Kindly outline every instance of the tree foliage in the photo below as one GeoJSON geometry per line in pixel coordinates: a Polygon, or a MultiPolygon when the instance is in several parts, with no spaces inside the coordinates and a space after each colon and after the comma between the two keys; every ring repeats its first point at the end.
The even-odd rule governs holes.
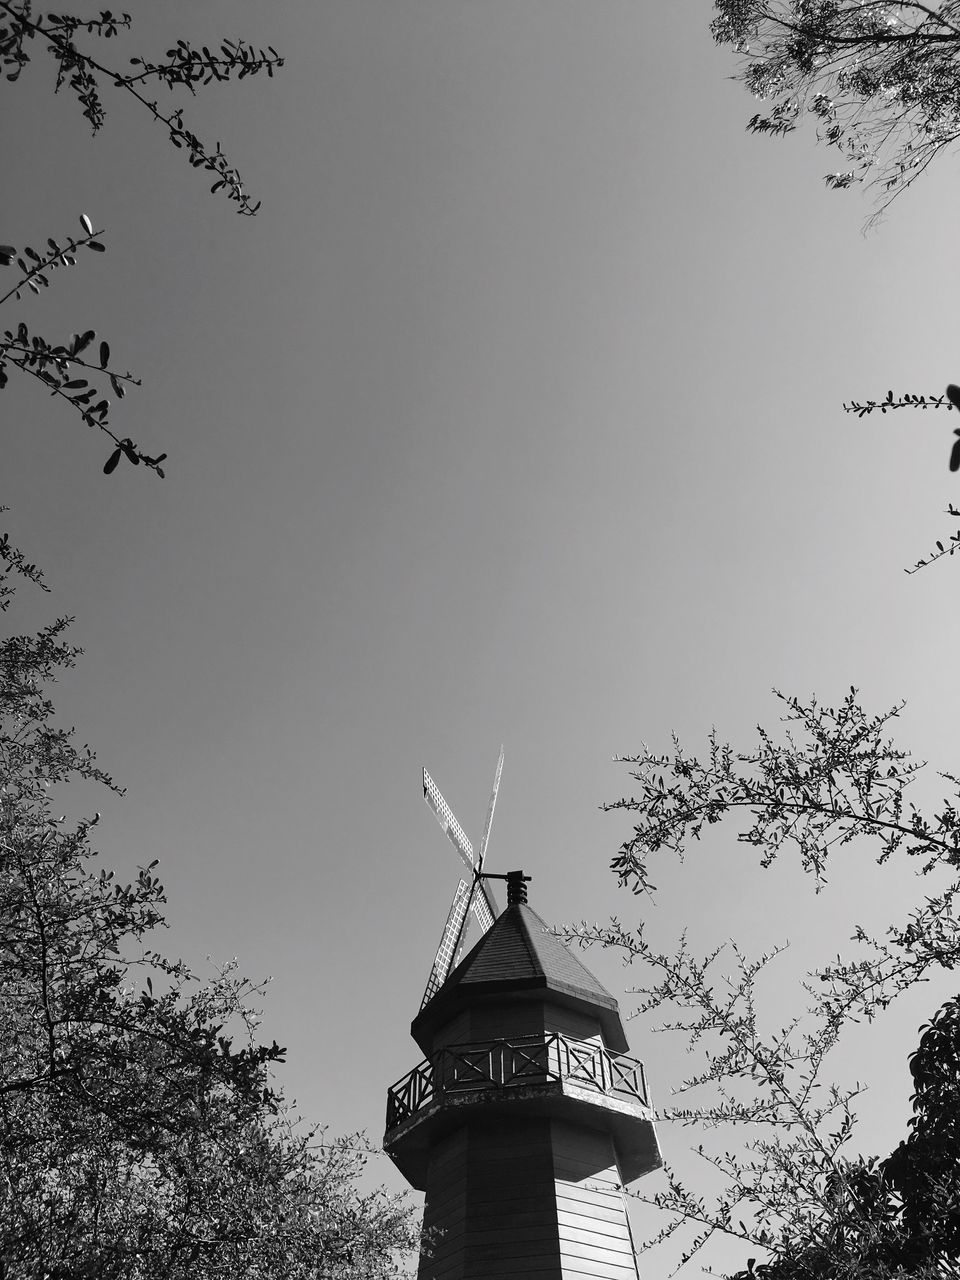
{"type": "Polygon", "coordinates": [[[934,1014],[911,1061],[915,1089],[910,1134],[886,1160],[858,1152],[855,1103],[860,1088],[831,1079],[831,1054],[854,1022],[880,1017],[897,997],[934,974],[960,965],[960,779],[943,774],[949,793],[931,812],[912,804],[911,792],[921,768],[888,734],[900,708],[873,717],[865,712],[852,691],[837,708],[783,697],[785,734],[760,730],[756,747],[742,753],[712,734],[705,753],[692,756],[676,741],[666,755],[647,751],[626,759],[634,792],[606,807],[629,814],[635,828],[612,863],[622,885],[635,893],[654,892],[652,864],[667,853],[684,858],[715,824],[740,820],[738,839],[758,851],[761,868],[791,854],[819,889],[838,851],[855,841],[871,843],[878,865],[907,860],[937,885],[879,935],[856,925],[848,958],[837,957],[812,971],[803,984],[807,1009],[784,1023],[782,1005],[765,1017],[761,987],[781,949],[752,958],[735,943],[699,956],[684,937],[672,954],[650,944],[643,927],[581,925],[570,936],[616,948],[643,967],[645,976],[636,989],[642,1012],[661,1011],[665,1030],[680,1034],[700,1064],[677,1090],[681,1105],[664,1113],[670,1120],[715,1132],[720,1146],[700,1145],[697,1152],[722,1177],[721,1189],[711,1198],[668,1171],[667,1189],[644,1199],[666,1215],[657,1242],[687,1230],[683,1259],[689,1260],[717,1235],[731,1236],[768,1257],[761,1265],[751,1258],[746,1272],[776,1280],[855,1280],[960,1276],[960,999],[951,1000],[934,1014]]]}
{"type": "MultiPolygon", "coordinates": [[[[25,321],[20,321],[14,329],[5,330],[0,337],[0,391],[8,385],[10,367],[35,380],[47,393],[66,402],[86,426],[105,433],[115,445],[103,469],[109,475],[124,455],[134,465],[144,464],[162,478],[165,455],[151,456],[139,449],[129,437],[121,438],[113,432],[110,419],[111,402],[107,393],[123,399],[127,386],[140,386],[140,380],[112,365],[109,343],[101,340],[95,348],[96,331],[75,332],[67,341],[54,344],[40,334],[31,331],[25,321]]],[[[81,215],[82,237],[66,237],[62,243],[49,237],[43,253],[27,245],[20,254],[13,246],[0,246],[0,262],[9,265],[15,261],[21,276],[0,299],[0,306],[14,298],[19,301],[26,289],[35,293],[49,286],[51,275],[56,268],[76,265],[78,251],[85,249],[103,251],[105,247],[86,215],[81,215]]]]}
{"type": "MultiPolygon", "coordinates": [[[[285,1050],[256,1040],[255,987],[230,964],[203,982],[182,961],[166,959],[151,941],[163,923],[164,892],[153,863],[127,885],[97,865],[92,842],[97,816],[70,823],[55,812],[54,796],[68,782],[86,780],[117,790],[88,749],[56,723],[48,686],[79,654],[65,639],[69,620],[62,617],[30,635],[10,635],[0,643],[0,1273],[9,1280],[178,1280],[382,1277],[396,1273],[396,1252],[411,1247],[415,1238],[408,1209],[400,1199],[358,1188],[366,1145],[358,1138],[328,1142],[320,1131],[304,1131],[292,1120],[271,1074],[285,1050]]],[[[0,539],[0,610],[11,606],[16,574],[44,587],[41,572],[4,538],[0,539]]]]}
{"type": "Polygon", "coordinates": [[[830,188],[842,189],[864,180],[880,186],[882,208],[915,180],[942,150],[956,141],[960,130],[960,4],[953,0],[929,4],[908,0],[892,3],[887,0],[716,0],[712,31],[718,43],[732,47],[745,61],[738,77],[755,97],[771,105],[748,122],[751,131],[779,135],[792,131],[805,115],[814,118],[818,138],[841,153],[843,168],[825,178],[830,188]]]}
{"type": "MultiPolygon", "coordinates": [[[[260,50],[241,40],[223,39],[215,50],[179,39],[159,59],[134,55],[121,63],[108,61],[100,46],[128,32],[132,25],[131,15],[104,10],[94,17],[68,13],[36,14],[32,0],[0,0],[0,59],[7,81],[15,84],[31,60],[48,58],[54,92],[66,89],[73,94],[94,135],[104,125],[109,97],[132,106],[163,128],[171,145],[184,153],[191,167],[213,179],[210,192],[224,194],[242,215],[254,216],[261,206],[248,195],[240,174],[217,143],[211,145],[187,126],[183,106],[162,107],[156,94],[162,90],[195,96],[199,88],[263,73],[271,77],[284,61],[272,47],[260,50]]],[[[96,334],[92,329],[55,342],[18,321],[0,335],[0,391],[6,386],[11,368],[37,381],[54,397],[67,402],[86,426],[104,432],[114,444],[103,470],[109,475],[124,457],[134,465],[142,464],[162,478],[165,454],[154,456],[140,449],[130,438],[115,434],[110,424],[111,394],[119,400],[138,380],[112,363],[108,344],[102,341],[96,354],[90,349],[96,334]]],[[[41,248],[0,244],[0,266],[16,265],[20,277],[0,298],[0,305],[47,288],[56,268],[75,265],[79,250],[103,251],[102,231],[95,232],[87,216],[82,215],[83,236],[48,236],[41,248]]]]}

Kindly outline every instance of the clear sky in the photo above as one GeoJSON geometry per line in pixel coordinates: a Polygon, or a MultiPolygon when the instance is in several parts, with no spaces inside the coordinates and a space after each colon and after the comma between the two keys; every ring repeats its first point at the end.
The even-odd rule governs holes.
{"type": "MultiPolygon", "coordinates": [[[[128,789],[123,802],[96,794],[105,862],[127,868],[159,858],[170,896],[168,949],[199,963],[236,956],[249,975],[273,974],[264,1032],[290,1047],[284,1082],[308,1118],[381,1136],[385,1089],[419,1057],[409,1034],[459,870],[420,794],[420,767],[427,765],[469,834],[478,839],[499,744],[507,751],[489,865],[532,873],[531,904],[550,922],[647,914],[665,937],[684,928],[705,946],[734,932],[760,947],[782,938],[836,952],[856,919],[890,910],[904,888],[866,862],[852,863],[820,904],[788,875],[760,876],[730,839],[662,875],[657,906],[620,893],[607,867],[629,825],[597,808],[629,787],[613,757],[679,734],[693,747],[713,725],[737,739],[776,715],[770,687],[837,700],[854,683],[874,710],[905,697],[904,740],[940,767],[956,769],[958,570],[951,561],[909,578],[901,569],[954,527],[941,513],[960,482],[946,471],[952,419],[941,413],[849,418],[842,401],[957,381],[956,166],[942,162],[865,238],[869,196],[825,191],[821,175],[838,165],[806,130],[780,142],[744,133],[753,106],[708,35],[708,3],[643,5],[622,0],[211,0],[137,4],[131,52],[161,54],[181,34],[200,44],[239,34],[287,55],[278,77],[212,88],[186,107],[196,131],[220,141],[264,206],[256,220],[238,218],[149,123],[119,101],[95,141],[66,91],[55,99],[43,59],[1,92],[2,241],[20,245],[76,231],[81,210],[106,229],[107,254],[89,255],[21,314],[53,339],[92,326],[145,385],[117,409],[114,421],[149,451],[169,453],[166,481],[126,466],[102,476],[108,445],[31,387],[4,391],[0,485],[15,539],[46,569],[56,595],[33,603],[33,618],[71,612],[86,659],[59,692],[64,713],[128,789]]],[[[907,1113],[906,1055],[933,993],[877,1041],[866,1035],[847,1068],[889,1067],[864,1106],[881,1154],[900,1136],[907,1113]]],[[[660,1101],[688,1067],[676,1047],[634,1022],[628,1031],[660,1101]]],[[[610,955],[586,959],[617,995],[630,981],[610,955]]],[[[690,1136],[664,1128],[663,1144],[675,1159],[690,1136]]],[[[385,1157],[374,1172],[400,1185],[385,1157]]]]}

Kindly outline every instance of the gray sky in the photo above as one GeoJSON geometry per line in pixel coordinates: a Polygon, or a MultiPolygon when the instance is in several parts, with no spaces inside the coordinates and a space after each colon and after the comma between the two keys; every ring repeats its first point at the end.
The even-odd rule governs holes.
{"type": "MultiPolygon", "coordinates": [[[[87,657],[59,694],[63,710],[129,791],[122,803],[95,794],[107,863],[131,867],[159,856],[170,899],[168,948],[198,962],[239,956],[243,972],[274,975],[264,1031],[290,1047],[284,1083],[309,1118],[381,1135],[385,1088],[417,1061],[409,1034],[459,869],[420,794],[425,763],[469,833],[478,839],[499,743],[507,749],[490,866],[532,873],[531,904],[550,921],[646,914],[665,937],[685,927],[705,946],[734,932],[761,947],[782,938],[836,952],[856,919],[889,910],[904,887],[866,862],[852,863],[820,904],[787,872],[761,878],[729,838],[661,874],[659,906],[619,893],[607,867],[629,825],[597,808],[629,788],[612,755],[666,742],[673,728],[693,747],[713,725],[736,739],[777,715],[770,687],[835,701],[855,682],[874,710],[906,697],[903,739],[941,768],[955,768],[957,571],[951,561],[910,578],[901,569],[954,527],[941,512],[958,490],[946,467],[952,420],[942,413],[851,419],[841,401],[902,390],[935,391],[956,378],[956,172],[941,163],[865,238],[868,197],[825,192],[821,177],[837,164],[806,130],[780,142],[744,133],[753,105],[708,37],[709,4],[649,6],[612,0],[292,0],[134,5],[136,53],[237,35],[276,46],[289,60],[277,78],[209,89],[186,109],[197,132],[221,141],[264,206],[257,220],[239,219],[152,126],[119,102],[95,141],[66,92],[54,99],[42,60],[2,93],[3,241],[23,245],[76,231],[81,210],[107,229],[108,254],[90,255],[18,314],[54,339],[93,326],[144,384],[114,415],[144,449],[170,453],[165,482],[125,466],[104,478],[107,445],[30,387],[4,392],[3,494],[14,535],[57,588],[31,614],[72,613],[87,657]]],[[[899,1138],[907,1113],[906,1053],[935,992],[884,1031],[867,1031],[843,1070],[888,1063],[865,1106],[878,1152],[899,1138]]],[[[677,1048],[635,1023],[627,1029],[660,1101],[688,1067],[677,1048]]],[[[616,994],[630,981],[610,955],[586,960],[616,994]]],[[[662,1143],[675,1158],[689,1136],[665,1128],[662,1143]]],[[[375,1173],[400,1185],[385,1158],[375,1173]]]]}

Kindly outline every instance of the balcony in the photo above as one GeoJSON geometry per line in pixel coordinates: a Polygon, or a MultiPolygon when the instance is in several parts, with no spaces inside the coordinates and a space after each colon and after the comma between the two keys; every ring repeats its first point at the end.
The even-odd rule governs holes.
{"type": "Polygon", "coordinates": [[[604,1098],[650,1107],[643,1064],[625,1055],[614,1054],[598,1044],[570,1039],[558,1033],[449,1046],[420,1064],[388,1090],[386,1126],[388,1135],[415,1115],[434,1104],[468,1093],[529,1091],[530,1086],[557,1084],[585,1088],[604,1098]]]}
{"type": "Polygon", "coordinates": [[[426,1187],[432,1150],[444,1136],[481,1115],[506,1117],[510,1114],[547,1117],[609,1132],[614,1140],[621,1177],[627,1183],[662,1164],[642,1062],[613,1052],[594,1042],[571,1039],[556,1032],[542,1034],[447,1046],[416,1067],[388,1090],[384,1149],[412,1185],[421,1191],[426,1187]]]}

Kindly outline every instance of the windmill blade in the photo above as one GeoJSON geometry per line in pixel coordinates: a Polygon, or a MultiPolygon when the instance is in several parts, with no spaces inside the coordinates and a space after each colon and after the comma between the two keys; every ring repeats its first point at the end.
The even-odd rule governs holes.
{"type": "Polygon", "coordinates": [[[473,847],[435,783],[424,767],[423,774],[423,790],[425,799],[433,811],[440,825],[471,873],[475,871],[475,861],[473,847]]]}
{"type": "MultiPolygon", "coordinates": [[[[476,874],[482,873],[485,856],[497,800],[504,759],[504,749],[501,745],[493,786],[476,863],[476,874]]],[[[480,879],[480,894],[476,895],[474,902],[474,912],[479,924],[484,931],[491,926],[499,911],[496,903],[485,881],[480,879]],[[485,919],[489,914],[489,922],[485,919]]]]}
{"type": "Polygon", "coordinates": [[[464,925],[473,894],[471,887],[461,878],[452,902],[421,1005],[421,1009],[432,999],[449,974],[462,937],[464,925]]]}
{"type": "Polygon", "coordinates": [[[484,860],[497,799],[504,759],[504,749],[501,745],[492,791],[488,807],[477,860],[477,870],[482,872],[484,860]]]}
{"type": "Polygon", "coordinates": [[[490,929],[499,913],[497,903],[481,875],[497,799],[505,752],[501,745],[478,858],[471,843],[427,770],[423,768],[423,793],[439,824],[471,874],[471,883],[461,880],[453,901],[427,985],[421,1008],[433,998],[459,958],[468,912],[472,909],[482,933],[490,929]]]}

